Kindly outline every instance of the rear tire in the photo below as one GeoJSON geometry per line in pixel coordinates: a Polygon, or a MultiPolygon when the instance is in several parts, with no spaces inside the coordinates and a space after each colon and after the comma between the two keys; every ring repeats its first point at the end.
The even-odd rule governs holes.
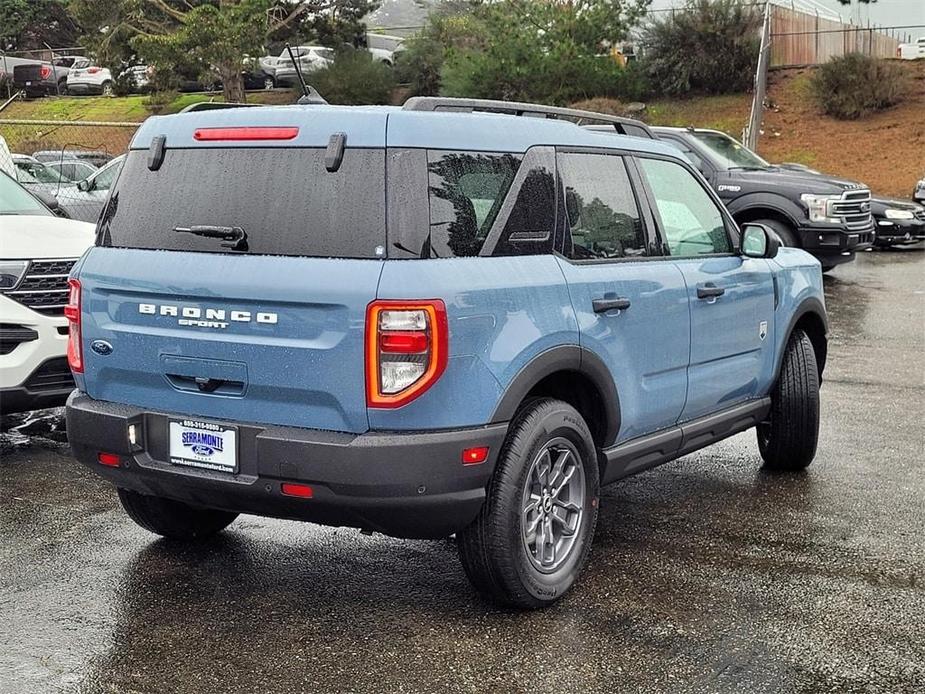
{"type": "Polygon", "coordinates": [[[102,90],[101,92],[102,96],[113,96],[113,82],[108,80],[102,84],[102,90]]]}
{"type": "Polygon", "coordinates": [[[782,246],[798,248],[802,247],[798,242],[796,232],[790,226],[775,219],[762,219],[754,221],[756,223],[766,225],[776,233],[780,240],[782,246]]]}
{"type": "Polygon", "coordinates": [[[778,379],[771,393],[772,405],[768,420],[758,425],[757,434],[759,449],[767,467],[772,470],[793,471],[804,469],[812,462],[817,448],[820,412],[819,378],[815,354],[809,337],[801,330],[795,330],[789,338],[778,379]]]}
{"type": "Polygon", "coordinates": [[[516,415],[500,453],[496,468],[488,487],[486,500],[476,520],[457,535],[459,556],[466,574],[478,592],[490,599],[505,605],[523,609],[546,607],[558,600],[574,583],[590,551],[598,513],[599,474],[594,443],[587,425],[579,413],[565,402],[545,398],[529,401],[516,415]]]}
{"type": "Polygon", "coordinates": [[[220,532],[236,519],[238,513],[194,507],[178,501],[146,495],[120,488],[118,493],[122,506],[131,519],[142,528],[170,539],[187,541],[207,538],[220,532]]]}

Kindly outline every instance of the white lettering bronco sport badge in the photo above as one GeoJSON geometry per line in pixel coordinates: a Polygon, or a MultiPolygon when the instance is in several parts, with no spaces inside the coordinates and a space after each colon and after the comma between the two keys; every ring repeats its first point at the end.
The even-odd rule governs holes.
{"type": "Polygon", "coordinates": [[[177,318],[177,324],[181,326],[220,329],[225,329],[233,322],[243,323],[278,324],[278,314],[269,312],[254,312],[239,310],[231,310],[186,306],[146,304],[141,302],[138,306],[138,313],[148,315],[157,315],[177,318]]]}

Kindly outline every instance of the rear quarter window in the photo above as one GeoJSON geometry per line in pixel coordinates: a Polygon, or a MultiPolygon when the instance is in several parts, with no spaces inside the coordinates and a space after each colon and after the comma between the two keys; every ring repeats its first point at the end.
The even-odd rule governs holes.
{"type": "Polygon", "coordinates": [[[129,152],[100,222],[97,244],[107,246],[185,251],[238,253],[222,246],[222,241],[174,230],[202,225],[243,228],[247,236],[247,253],[323,257],[376,258],[385,255],[385,155],[382,149],[346,149],[341,167],[335,172],[326,171],[323,148],[245,148],[168,149],[160,169],[151,172],[147,167],[147,149],[129,152]]]}
{"type": "Polygon", "coordinates": [[[556,194],[553,154],[530,150],[527,154],[496,152],[396,149],[389,153],[389,218],[390,258],[431,258],[544,254],[552,251],[555,226],[556,194]]]}

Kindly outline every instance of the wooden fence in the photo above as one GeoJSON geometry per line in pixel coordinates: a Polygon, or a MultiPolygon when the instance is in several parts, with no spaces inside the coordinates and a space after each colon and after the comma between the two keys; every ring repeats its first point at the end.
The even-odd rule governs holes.
{"type": "Polygon", "coordinates": [[[796,10],[772,4],[770,29],[771,37],[770,67],[798,66],[822,64],[834,57],[856,52],[880,58],[891,58],[896,57],[900,39],[875,28],[846,24],[796,10]]]}

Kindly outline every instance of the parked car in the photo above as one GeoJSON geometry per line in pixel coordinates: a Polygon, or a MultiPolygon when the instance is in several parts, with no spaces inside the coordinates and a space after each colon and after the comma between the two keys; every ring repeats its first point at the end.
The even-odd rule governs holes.
{"type": "Polygon", "coordinates": [[[380,62],[390,67],[394,66],[394,51],[378,48],[366,48],[365,50],[369,52],[372,57],[374,62],[380,62]]]}
{"type": "MultiPolygon", "coordinates": [[[[299,66],[303,75],[322,68],[332,65],[336,54],[333,49],[320,46],[292,46],[293,53],[299,61],[299,66]]],[[[272,70],[274,81],[277,86],[292,86],[298,84],[298,76],[294,65],[287,50],[283,50],[277,58],[271,62],[264,61],[260,62],[264,71],[272,70]]]]}
{"type": "Polygon", "coordinates": [[[83,161],[76,159],[50,162],[44,165],[47,168],[58,172],[62,177],[72,181],[79,181],[93,174],[98,168],[87,161],[83,161]]]}
{"type": "Polygon", "coordinates": [[[70,218],[95,223],[108,196],[112,185],[119,173],[124,159],[124,155],[115,158],[83,180],[79,181],[63,195],[58,195],[58,202],[63,212],[70,218]]]}
{"type": "Polygon", "coordinates": [[[912,196],[913,201],[918,203],[925,204],[925,177],[916,184],[912,196]]]}
{"type": "Polygon", "coordinates": [[[12,159],[16,169],[16,180],[22,185],[34,193],[39,192],[47,196],[56,196],[61,190],[73,187],[76,182],[56,170],[49,167],[30,156],[13,153],[12,159]]]}
{"type": "Polygon", "coordinates": [[[680,150],[701,172],[718,193],[738,223],[759,222],[772,228],[785,246],[802,248],[820,260],[824,271],[854,259],[856,253],[871,246],[874,238],[874,226],[870,211],[870,190],[861,183],[822,175],[813,171],[772,165],[724,133],[705,129],[655,127],[658,137],[680,150]]]}
{"type": "Polygon", "coordinates": [[[27,97],[37,97],[49,95],[68,95],[67,80],[70,71],[68,67],[51,62],[37,61],[26,61],[16,66],[12,69],[14,87],[23,91],[27,97]]]}
{"type": "Polygon", "coordinates": [[[111,72],[108,68],[95,65],[87,58],[81,58],[74,61],[67,77],[67,88],[69,93],[78,95],[85,94],[96,94],[111,96],[113,92],[113,78],[111,72]]]}
{"type": "Polygon", "coordinates": [[[72,149],[66,148],[54,150],[42,150],[34,152],[32,157],[38,161],[44,163],[51,163],[72,160],[86,161],[96,167],[101,167],[113,159],[114,156],[104,151],[96,150],[72,149]]]}
{"type": "Polygon", "coordinates": [[[268,90],[272,89],[276,86],[275,75],[275,71],[269,71],[264,69],[259,61],[255,59],[248,58],[245,62],[245,69],[242,74],[244,82],[244,88],[250,90],[263,89],[268,90]]]}
{"type": "Polygon", "coordinates": [[[34,65],[42,65],[41,61],[31,59],[12,57],[8,56],[4,53],[0,53],[0,84],[14,82],[14,69],[19,66],[34,65]]]}
{"type": "Polygon", "coordinates": [[[125,69],[121,74],[127,79],[131,87],[131,91],[136,92],[143,92],[148,91],[150,84],[150,80],[153,70],[150,66],[144,65],[135,65],[125,69]]]}
{"type": "Polygon", "coordinates": [[[64,314],[69,292],[67,276],[76,261],[93,242],[95,229],[92,225],[56,217],[40,200],[4,173],[0,173],[0,224],[2,228],[2,259],[0,263],[0,412],[7,413],[62,405],[75,386],[65,355],[68,341],[67,324],[64,314]]]}
{"type": "Polygon", "coordinates": [[[897,200],[874,198],[871,202],[871,209],[876,225],[876,234],[875,245],[883,247],[890,246],[914,244],[925,240],[925,207],[919,204],[897,200]]]}
{"type": "MultiPolygon", "coordinates": [[[[477,589],[501,603],[527,609],[553,604],[570,588],[588,556],[596,523],[601,486],[757,426],[759,451],[770,469],[801,470],[814,458],[819,422],[819,383],[826,356],[826,322],[819,262],[799,249],[782,249],[770,228],[749,224],[740,229],[702,177],[676,150],[652,138],[603,136],[563,120],[485,113],[497,103],[418,97],[399,109],[316,105],[199,111],[150,119],[138,129],[98,226],[97,242],[71,274],[69,359],[79,387],[67,406],[67,432],[75,458],[113,483],[129,516],[149,531],[179,540],[197,540],[223,530],[240,512],[348,526],[404,537],[439,538],[455,533],[463,567],[477,589]]],[[[517,113],[555,116],[567,112],[533,104],[517,113]]],[[[598,115],[616,131],[628,122],[598,115]]]]}
{"type": "Polygon", "coordinates": [[[915,42],[900,44],[897,48],[897,58],[912,60],[921,58],[925,58],[925,37],[919,37],[915,42]]]}

